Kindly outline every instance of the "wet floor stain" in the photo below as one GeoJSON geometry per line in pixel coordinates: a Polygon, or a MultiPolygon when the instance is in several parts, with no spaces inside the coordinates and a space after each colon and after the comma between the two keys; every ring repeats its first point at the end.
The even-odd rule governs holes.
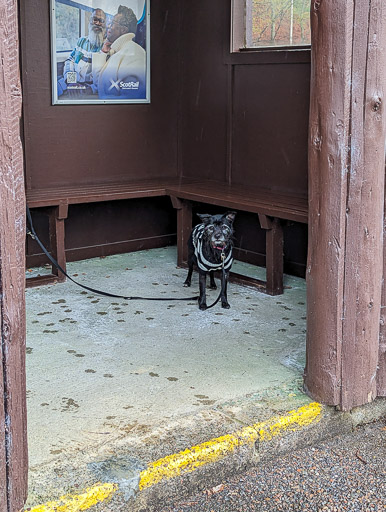
{"type": "Polygon", "coordinates": [[[65,412],[69,411],[76,412],[77,410],[80,406],[79,405],[73,398],[63,397],[61,401],[62,405],[61,412],[65,412]]]}
{"type": "Polygon", "coordinates": [[[33,352],[33,348],[31,347],[26,347],[26,354],[31,354],[33,352]]]}
{"type": "Polygon", "coordinates": [[[37,316],[42,316],[50,314],[52,314],[52,312],[50,311],[46,312],[48,311],[44,312],[37,313],[37,316]]]}
{"type": "Polygon", "coordinates": [[[96,371],[92,369],[87,369],[86,368],[85,373],[93,373],[91,374],[96,373],[96,371]]]}
{"type": "Polygon", "coordinates": [[[61,304],[66,303],[66,300],[64,299],[60,299],[51,303],[54,304],[61,304]]]}
{"type": "Polygon", "coordinates": [[[76,355],[75,353],[75,357],[81,357],[79,358],[86,357],[84,356],[86,355],[77,353],[76,355]]]}
{"type": "Polygon", "coordinates": [[[67,350],[67,352],[71,354],[76,354],[76,351],[72,349],[67,350]]]}
{"type": "Polygon", "coordinates": [[[97,311],[97,314],[103,316],[103,315],[107,315],[107,312],[103,311],[99,311],[98,313],[97,311]]]}
{"type": "Polygon", "coordinates": [[[111,374],[104,374],[103,377],[108,378],[113,378],[113,375],[111,374]]]}
{"type": "Polygon", "coordinates": [[[54,455],[57,455],[63,452],[63,450],[59,449],[55,450],[50,450],[50,453],[54,455]]]}
{"type": "Polygon", "coordinates": [[[54,334],[60,332],[57,330],[43,330],[43,333],[46,334],[54,334]]]}
{"type": "Polygon", "coordinates": [[[167,380],[170,381],[175,382],[173,381],[178,381],[178,378],[174,377],[167,377],[167,380]]]}
{"type": "Polygon", "coordinates": [[[149,372],[149,376],[154,377],[159,377],[159,374],[153,372],[149,372]]]}

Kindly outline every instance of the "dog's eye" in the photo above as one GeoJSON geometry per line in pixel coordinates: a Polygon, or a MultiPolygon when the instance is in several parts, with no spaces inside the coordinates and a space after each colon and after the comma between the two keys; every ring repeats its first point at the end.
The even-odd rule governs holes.
{"type": "Polygon", "coordinates": [[[228,233],[230,232],[230,228],[228,226],[224,225],[223,224],[222,229],[224,233],[228,233]]]}
{"type": "Polygon", "coordinates": [[[213,225],[209,225],[208,227],[207,225],[207,229],[209,232],[213,232],[214,230],[214,226],[213,225]]]}

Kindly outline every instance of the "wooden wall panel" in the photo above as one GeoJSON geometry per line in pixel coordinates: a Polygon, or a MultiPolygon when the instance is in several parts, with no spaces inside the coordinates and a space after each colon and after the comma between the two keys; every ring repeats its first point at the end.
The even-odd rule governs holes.
{"type": "Polygon", "coordinates": [[[233,97],[232,183],[257,188],[261,187],[297,195],[307,196],[307,154],[305,150],[307,142],[309,102],[309,86],[310,70],[309,63],[235,65],[233,97]]]}
{"type": "Polygon", "coordinates": [[[210,3],[212,8],[208,9],[208,2],[201,0],[193,2],[189,0],[181,0],[182,16],[180,41],[181,47],[181,83],[179,139],[179,163],[183,177],[206,178],[222,181],[226,180],[227,160],[228,75],[228,69],[224,59],[224,47],[229,41],[229,14],[230,2],[215,0],[210,3]]]}
{"type": "Polygon", "coordinates": [[[22,508],[26,499],[28,462],[27,449],[26,420],[25,336],[25,304],[24,289],[25,283],[24,268],[25,212],[22,150],[20,140],[21,91],[19,77],[19,68],[17,4],[16,0],[0,0],[0,99],[0,278],[0,334],[1,338],[0,361],[0,512],[16,512],[22,508]]]}
{"type": "Polygon", "coordinates": [[[173,177],[177,175],[177,109],[179,6],[172,0],[158,0],[151,3],[151,104],[133,105],[51,105],[50,45],[49,24],[49,0],[20,1],[21,15],[22,78],[24,94],[24,128],[26,163],[26,184],[28,189],[40,189],[71,186],[83,186],[94,183],[117,182],[160,177],[173,177]]]}

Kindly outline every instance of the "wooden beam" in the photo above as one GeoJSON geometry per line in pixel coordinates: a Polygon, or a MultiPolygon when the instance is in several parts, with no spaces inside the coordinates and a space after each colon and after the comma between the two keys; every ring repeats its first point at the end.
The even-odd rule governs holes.
{"type": "MultiPolygon", "coordinates": [[[[386,236],[386,215],[384,215],[384,227],[383,231],[384,235],[383,262],[383,281],[381,305],[380,326],[379,354],[378,357],[377,384],[377,396],[386,397],[386,284],[385,280],[386,274],[386,242],[385,244],[386,236]]],[[[385,195],[385,213],[386,211],[386,193],[385,195]]]]}
{"type": "Polygon", "coordinates": [[[27,470],[28,466],[27,453],[25,358],[25,300],[24,293],[25,271],[25,212],[23,162],[23,155],[20,140],[21,89],[19,79],[19,67],[17,5],[17,0],[0,0],[0,156],[0,327],[1,331],[0,394],[0,512],[14,512],[22,509],[27,495],[27,470]]]}
{"type": "Polygon", "coordinates": [[[308,306],[307,354],[305,385],[313,397],[325,403],[340,406],[344,411],[372,400],[376,395],[376,373],[378,357],[383,241],[382,236],[384,189],[384,165],[385,121],[384,106],[386,21],[384,0],[338,0],[331,2],[314,0],[311,9],[312,41],[312,62],[309,149],[309,241],[307,302],[308,306]]]}

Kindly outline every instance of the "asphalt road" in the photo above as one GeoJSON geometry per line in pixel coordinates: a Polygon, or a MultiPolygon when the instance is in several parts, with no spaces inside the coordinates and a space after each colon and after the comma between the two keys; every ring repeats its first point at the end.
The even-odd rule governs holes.
{"type": "Polygon", "coordinates": [[[310,511],[314,512],[325,511],[329,512],[386,511],[386,419],[359,428],[353,432],[293,453],[223,482],[218,486],[175,503],[161,512],[241,512],[310,511]]]}

